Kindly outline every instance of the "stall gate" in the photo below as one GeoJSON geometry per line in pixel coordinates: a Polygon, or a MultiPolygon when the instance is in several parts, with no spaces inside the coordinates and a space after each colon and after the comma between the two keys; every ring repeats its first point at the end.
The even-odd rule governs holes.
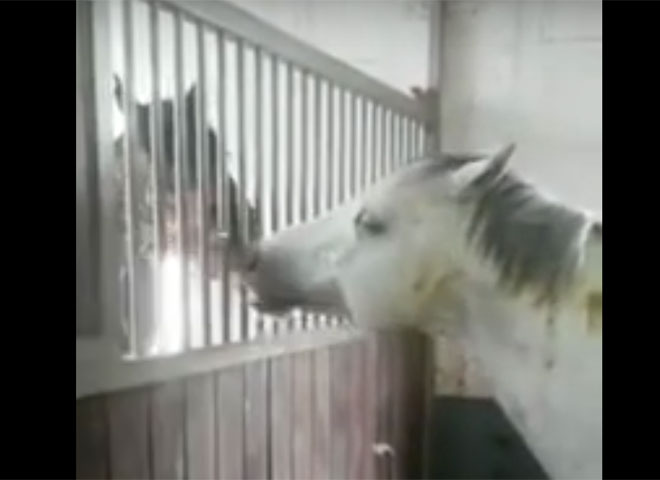
{"type": "Polygon", "coordinates": [[[77,478],[408,478],[421,477],[423,419],[431,365],[428,341],[417,333],[363,333],[353,328],[349,320],[296,311],[282,319],[257,314],[248,307],[245,290],[231,272],[234,258],[244,243],[318,216],[357,194],[379,178],[424,152],[429,118],[421,104],[222,1],[77,2],[77,126],[76,287],[77,291],[76,440],[77,478]]]}

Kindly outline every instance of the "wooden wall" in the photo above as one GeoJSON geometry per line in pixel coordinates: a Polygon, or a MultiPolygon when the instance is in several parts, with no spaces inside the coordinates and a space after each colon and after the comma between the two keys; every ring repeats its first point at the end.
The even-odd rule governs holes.
{"type": "Polygon", "coordinates": [[[351,342],[261,360],[204,374],[78,400],[76,406],[76,450],[77,478],[159,478],[294,479],[421,478],[423,414],[425,410],[426,372],[429,348],[427,339],[415,333],[382,333],[351,342]],[[395,460],[374,455],[372,445],[381,442],[390,444],[396,452],[395,460]]]}

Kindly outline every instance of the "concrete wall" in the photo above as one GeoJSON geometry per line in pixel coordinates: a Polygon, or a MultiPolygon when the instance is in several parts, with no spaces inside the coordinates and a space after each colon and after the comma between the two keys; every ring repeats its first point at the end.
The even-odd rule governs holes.
{"type": "Polygon", "coordinates": [[[422,0],[265,0],[231,0],[237,5],[269,23],[343,61],[393,87],[408,93],[411,86],[426,86],[429,42],[429,20],[430,2],[422,0]]]}
{"type": "Polygon", "coordinates": [[[520,171],[545,186],[558,197],[587,208],[600,211],[602,203],[602,146],[602,5],[596,1],[527,1],[485,2],[454,1],[445,3],[443,33],[441,134],[444,148],[481,148],[511,140],[519,144],[513,162],[520,171]]]}

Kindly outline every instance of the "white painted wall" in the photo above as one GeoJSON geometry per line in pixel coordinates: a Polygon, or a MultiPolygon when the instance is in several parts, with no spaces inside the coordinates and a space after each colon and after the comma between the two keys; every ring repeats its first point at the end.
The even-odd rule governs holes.
{"type": "Polygon", "coordinates": [[[453,1],[447,3],[444,13],[441,130],[444,147],[452,149],[478,148],[511,140],[517,142],[519,148],[513,159],[514,164],[521,172],[545,185],[558,197],[587,208],[600,211],[602,203],[602,7],[599,1],[491,1],[487,2],[453,1]]]}
{"type": "Polygon", "coordinates": [[[429,18],[430,2],[417,0],[232,0],[233,3],[288,33],[357,68],[379,80],[406,93],[413,86],[426,86],[429,42],[429,18]]]}

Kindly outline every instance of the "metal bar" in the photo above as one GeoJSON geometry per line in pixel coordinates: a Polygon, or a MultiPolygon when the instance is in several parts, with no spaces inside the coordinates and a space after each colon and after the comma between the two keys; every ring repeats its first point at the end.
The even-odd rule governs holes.
{"type": "Polygon", "coordinates": [[[356,158],[357,156],[357,123],[356,119],[357,115],[357,96],[355,92],[351,92],[349,115],[349,120],[348,122],[350,134],[350,148],[349,152],[350,178],[350,198],[352,199],[355,197],[357,189],[357,173],[356,171],[358,167],[356,158]]]}
{"type": "Polygon", "coordinates": [[[197,150],[198,159],[197,166],[198,190],[198,221],[199,233],[201,296],[201,311],[203,327],[202,346],[211,346],[212,332],[209,299],[209,285],[208,262],[209,257],[208,246],[209,230],[207,222],[208,209],[209,175],[208,128],[206,116],[206,51],[204,39],[204,25],[200,23],[197,27],[197,41],[199,88],[199,93],[197,97],[197,150]]]}
{"type": "Polygon", "coordinates": [[[162,132],[163,128],[162,119],[160,83],[161,70],[159,54],[160,32],[157,7],[153,4],[149,4],[150,34],[150,54],[152,89],[152,105],[150,122],[151,136],[150,155],[152,183],[154,195],[153,200],[154,221],[156,226],[154,230],[154,260],[153,305],[155,324],[158,332],[162,327],[162,264],[164,248],[164,240],[166,235],[164,218],[162,193],[164,190],[162,170],[162,153],[164,149],[162,132]]]}
{"type": "MultiPolygon", "coordinates": [[[[289,226],[293,224],[293,204],[294,172],[295,168],[294,155],[294,123],[293,118],[294,112],[293,99],[294,101],[293,70],[293,66],[290,62],[286,64],[286,76],[285,80],[286,90],[286,105],[285,116],[286,120],[284,124],[286,128],[286,152],[285,205],[286,225],[289,226]]],[[[288,330],[293,330],[295,326],[295,320],[292,315],[288,318],[287,326],[288,330]]]]}
{"type": "MultiPolygon", "coordinates": [[[[279,120],[278,116],[279,110],[279,80],[278,59],[275,55],[271,55],[271,101],[272,105],[271,114],[271,136],[272,140],[271,167],[271,228],[273,232],[279,231],[279,120]]],[[[279,330],[279,326],[278,322],[273,322],[273,334],[277,334],[279,330]]]]}
{"type": "Polygon", "coordinates": [[[327,179],[326,177],[327,185],[326,210],[331,210],[334,205],[334,138],[334,87],[331,81],[327,80],[327,94],[327,161],[326,165],[327,179]]]}
{"type": "Polygon", "coordinates": [[[379,104],[377,111],[377,118],[375,132],[375,138],[377,154],[377,160],[378,180],[383,179],[386,167],[386,162],[384,144],[384,133],[385,111],[383,106],[379,104]]]}
{"type": "Polygon", "coordinates": [[[321,207],[321,126],[321,111],[322,105],[321,100],[321,80],[319,76],[314,75],[315,98],[314,99],[314,124],[315,130],[314,134],[315,142],[315,149],[314,188],[314,195],[313,214],[316,219],[320,215],[321,207]]]}
{"type": "Polygon", "coordinates": [[[183,197],[184,185],[184,165],[188,165],[188,158],[185,99],[183,80],[183,37],[182,33],[183,17],[176,12],[174,16],[175,72],[175,89],[176,133],[174,137],[175,146],[174,150],[175,176],[176,192],[175,192],[177,215],[177,236],[180,259],[182,307],[183,331],[183,341],[184,349],[187,350],[190,344],[190,328],[188,288],[188,280],[186,260],[187,251],[185,234],[186,216],[183,197]]]}
{"type": "Polygon", "coordinates": [[[370,127],[369,131],[371,138],[371,184],[375,184],[378,178],[377,169],[378,162],[377,141],[377,130],[378,132],[377,120],[379,107],[376,103],[372,103],[370,127]]]}
{"type": "Polygon", "coordinates": [[[274,54],[271,58],[272,62],[271,79],[271,96],[272,108],[271,112],[272,116],[272,140],[271,199],[271,226],[273,231],[279,230],[279,217],[278,213],[279,209],[279,126],[278,118],[279,106],[279,90],[278,59],[274,54]]]}
{"type": "Polygon", "coordinates": [[[391,112],[383,106],[382,113],[381,135],[382,155],[383,158],[382,163],[382,176],[386,176],[391,169],[391,150],[389,147],[389,137],[388,133],[389,131],[388,126],[391,119],[391,112]]]}
{"type": "Polygon", "coordinates": [[[416,146],[415,123],[412,118],[408,118],[408,153],[409,151],[408,159],[408,163],[409,163],[416,158],[417,154],[416,146]]]}
{"type": "Polygon", "coordinates": [[[360,120],[361,151],[360,160],[360,192],[363,193],[367,185],[367,169],[368,161],[367,150],[368,138],[367,117],[368,101],[366,97],[361,97],[360,120]]]}
{"type": "Polygon", "coordinates": [[[387,152],[387,174],[391,173],[394,169],[394,112],[388,108],[387,113],[387,121],[385,127],[385,149],[387,152]]]}
{"type": "MultiPolygon", "coordinates": [[[[301,126],[300,130],[301,138],[301,152],[299,177],[301,190],[300,203],[300,216],[301,222],[306,222],[308,215],[308,210],[307,206],[308,194],[307,183],[309,158],[308,151],[309,147],[308,128],[308,98],[307,91],[308,87],[307,74],[306,70],[301,70],[300,75],[300,96],[301,118],[300,122],[301,126]]],[[[308,329],[310,317],[307,313],[303,311],[302,320],[302,330],[308,329]]]]}
{"type": "MultiPolygon", "coordinates": [[[[321,78],[317,75],[313,75],[314,85],[314,144],[315,150],[314,159],[315,163],[314,168],[313,193],[313,218],[319,218],[321,211],[322,194],[321,196],[322,169],[321,152],[322,152],[321,135],[322,131],[321,114],[322,113],[321,78]]],[[[317,329],[321,323],[321,317],[315,313],[310,319],[317,329]]]]}
{"type": "Polygon", "coordinates": [[[136,125],[134,95],[134,85],[135,81],[133,63],[134,54],[133,49],[133,36],[132,3],[126,0],[123,4],[122,18],[124,37],[124,64],[126,80],[123,101],[123,110],[125,114],[125,131],[123,144],[124,186],[124,203],[126,219],[126,257],[127,261],[128,301],[127,310],[129,350],[130,354],[134,356],[138,354],[138,340],[136,294],[136,276],[135,272],[136,254],[136,221],[135,188],[133,174],[133,166],[135,151],[135,137],[136,125]]]}
{"type": "Polygon", "coordinates": [[[285,113],[287,120],[285,123],[287,135],[286,144],[286,180],[285,205],[286,225],[289,226],[293,223],[293,197],[294,175],[294,133],[293,114],[294,110],[293,105],[293,65],[290,63],[286,63],[286,108],[285,113]]]}
{"type": "Polygon", "coordinates": [[[307,78],[307,72],[303,70],[301,72],[301,145],[301,161],[299,174],[301,189],[300,215],[301,221],[305,222],[308,216],[307,201],[307,182],[309,157],[308,152],[309,147],[308,130],[308,100],[307,89],[308,85],[307,78]]]}
{"type": "Polygon", "coordinates": [[[397,135],[398,129],[397,127],[398,123],[398,117],[392,109],[390,120],[390,155],[391,153],[390,161],[391,163],[390,168],[390,172],[392,172],[397,168],[398,164],[398,133],[397,135]]]}
{"type": "MultiPolygon", "coordinates": [[[[240,237],[240,246],[243,247],[249,238],[249,227],[247,219],[246,190],[246,158],[247,140],[246,136],[245,93],[244,53],[245,47],[242,39],[237,39],[236,44],[236,80],[237,84],[236,89],[238,109],[237,107],[238,153],[238,208],[240,237]]],[[[248,326],[247,293],[245,286],[241,283],[239,287],[240,299],[240,341],[244,341],[248,338],[249,330],[248,326]]]]}
{"type": "MultiPolygon", "coordinates": [[[[226,146],[226,119],[225,115],[226,103],[225,95],[226,87],[225,42],[224,34],[220,32],[216,37],[218,56],[218,103],[217,107],[218,121],[218,130],[217,155],[218,163],[216,171],[217,178],[216,187],[216,200],[218,207],[217,213],[218,217],[218,224],[223,232],[228,233],[230,213],[230,204],[229,185],[227,171],[226,146]]],[[[222,343],[228,343],[230,338],[231,311],[231,302],[230,275],[229,266],[232,246],[228,235],[226,244],[222,248],[221,296],[222,300],[222,343]]],[[[229,232],[230,236],[236,232],[229,232]]]]}
{"type": "MultiPolygon", "coordinates": [[[[254,53],[255,63],[255,146],[255,203],[257,219],[253,219],[256,223],[255,227],[258,231],[252,231],[250,239],[253,240],[260,237],[264,229],[262,212],[264,211],[263,178],[263,151],[262,147],[263,143],[262,113],[263,109],[263,78],[262,65],[263,57],[261,49],[257,48],[254,53]]],[[[257,334],[261,333],[263,329],[263,317],[258,313],[257,322],[257,334]]]]}
{"type": "Polygon", "coordinates": [[[406,164],[406,157],[405,134],[405,117],[399,115],[399,125],[398,123],[399,131],[399,160],[398,165],[400,166],[406,164]]]}
{"type": "Polygon", "coordinates": [[[417,118],[424,119],[425,109],[413,99],[318,49],[280,30],[227,1],[219,0],[211,2],[203,0],[190,0],[182,3],[172,0],[161,0],[160,3],[172,9],[182,10],[187,14],[204,21],[215,27],[230,32],[236,36],[248,39],[254,44],[258,45],[291,62],[310,71],[315,72],[325,78],[330,78],[352,91],[371,96],[375,101],[417,118]]]}
{"type": "Polygon", "coordinates": [[[345,90],[338,86],[338,95],[339,99],[338,112],[338,148],[338,172],[339,194],[339,200],[340,204],[344,202],[346,198],[346,184],[345,177],[346,169],[345,127],[346,127],[345,120],[345,90]]]}
{"type": "MultiPolygon", "coordinates": [[[[96,161],[98,180],[98,189],[100,206],[99,233],[101,240],[97,261],[90,265],[91,273],[97,272],[99,276],[99,314],[101,338],[114,344],[121,336],[120,286],[119,279],[120,254],[123,243],[117,224],[118,191],[116,182],[118,165],[115,157],[112,118],[112,110],[113,100],[109,82],[112,77],[111,60],[107,54],[111,46],[109,3],[98,2],[82,4],[75,5],[79,10],[81,24],[80,41],[81,55],[85,47],[90,48],[89,57],[82,56],[80,66],[87,74],[87,82],[83,76],[80,85],[83,97],[93,99],[81,106],[85,112],[82,120],[87,118],[94,119],[87,135],[90,159],[96,161]]],[[[90,186],[90,191],[94,193],[94,187],[90,186]]],[[[90,215],[90,219],[94,221],[94,216],[90,215]]]]}

